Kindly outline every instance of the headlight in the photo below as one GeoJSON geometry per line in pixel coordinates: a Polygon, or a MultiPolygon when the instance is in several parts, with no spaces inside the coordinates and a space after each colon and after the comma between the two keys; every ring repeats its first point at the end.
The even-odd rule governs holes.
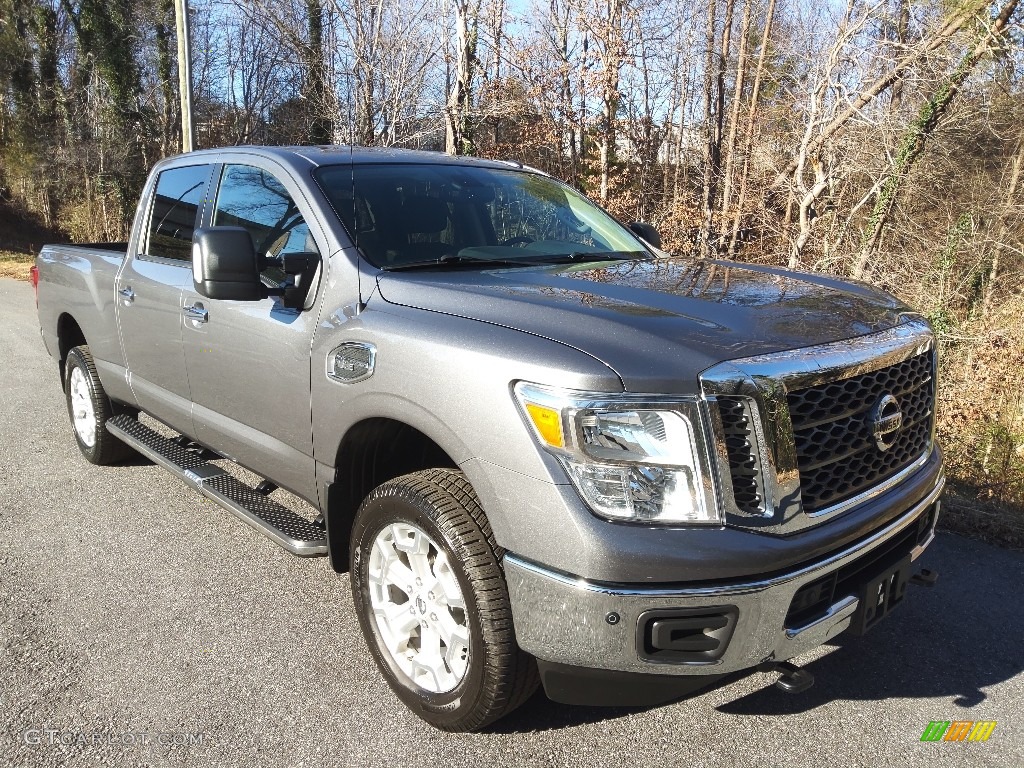
{"type": "Polygon", "coordinates": [[[596,514],[612,519],[646,523],[721,525],[721,520],[711,482],[697,399],[678,398],[666,399],[627,395],[615,395],[562,390],[521,382],[515,386],[515,394],[526,418],[541,446],[559,458],[582,497],[596,514]]]}

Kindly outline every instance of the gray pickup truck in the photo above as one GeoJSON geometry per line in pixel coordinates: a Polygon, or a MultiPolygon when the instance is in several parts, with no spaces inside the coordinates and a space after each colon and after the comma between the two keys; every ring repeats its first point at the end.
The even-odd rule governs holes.
{"type": "Polygon", "coordinates": [[[621,225],[575,190],[520,164],[412,152],[330,147],[282,148],[241,147],[196,152],[164,160],[150,174],[127,244],[44,247],[37,261],[37,299],[42,338],[59,368],[75,438],[86,460],[107,465],[138,451],[298,556],[327,556],[333,572],[349,572],[358,619],[372,655],[395,693],[418,715],[443,730],[477,730],[521,705],[541,683],[550,698],[564,703],[638,705],[673,700],[738,670],[775,672],[780,688],[798,692],[814,682],[809,672],[787,661],[846,631],[864,633],[903,601],[909,584],[932,584],[936,575],[914,564],[933,538],[944,479],[934,429],[936,350],[928,322],[893,298],[870,287],[767,267],[675,258],[661,251],[650,225],[621,225]],[[282,504],[279,487],[311,505],[282,504]]]}

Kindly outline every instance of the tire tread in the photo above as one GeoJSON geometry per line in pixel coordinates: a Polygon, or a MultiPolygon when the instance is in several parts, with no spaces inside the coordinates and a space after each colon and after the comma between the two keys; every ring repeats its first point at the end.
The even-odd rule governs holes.
{"type": "Polygon", "coordinates": [[[463,473],[454,469],[435,468],[404,475],[382,484],[367,497],[367,501],[386,496],[397,496],[414,503],[417,499],[432,506],[436,512],[435,523],[449,541],[458,543],[462,565],[474,592],[488,653],[480,705],[459,720],[432,724],[444,730],[459,731],[476,731],[506,715],[521,705],[537,690],[540,681],[535,661],[517,646],[512,615],[501,560],[505,551],[496,542],[488,520],[470,483],[463,473]]]}
{"type": "Polygon", "coordinates": [[[111,401],[102,386],[88,344],[72,348],[67,354],[65,368],[65,387],[70,416],[70,380],[72,368],[77,366],[82,368],[89,383],[97,425],[95,444],[90,450],[79,441],[72,422],[72,430],[85,458],[93,464],[102,465],[118,464],[136,455],[133,449],[105,429],[106,420],[119,413],[132,411],[126,406],[121,406],[111,401]]]}

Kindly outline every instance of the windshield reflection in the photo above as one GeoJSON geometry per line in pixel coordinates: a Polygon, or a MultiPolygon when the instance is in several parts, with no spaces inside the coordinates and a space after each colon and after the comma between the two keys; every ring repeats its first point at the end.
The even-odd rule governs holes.
{"type": "Polygon", "coordinates": [[[328,166],[318,169],[314,175],[357,246],[372,265],[387,269],[426,264],[469,264],[473,262],[556,263],[560,260],[634,258],[650,254],[636,237],[583,196],[563,184],[537,173],[447,164],[362,164],[354,166],[328,166]]]}

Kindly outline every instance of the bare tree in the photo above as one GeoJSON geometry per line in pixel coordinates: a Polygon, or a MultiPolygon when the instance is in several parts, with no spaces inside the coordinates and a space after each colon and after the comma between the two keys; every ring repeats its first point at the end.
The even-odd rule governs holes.
{"type": "Polygon", "coordinates": [[[617,148],[617,137],[616,124],[620,100],[619,83],[622,65],[626,55],[626,44],[624,28],[624,19],[627,0],[603,0],[601,7],[603,13],[595,18],[589,29],[596,45],[600,68],[601,114],[599,128],[599,196],[603,202],[609,197],[609,179],[617,148]]]}
{"type": "Polygon", "coordinates": [[[765,75],[765,64],[770,44],[775,16],[776,0],[769,0],[765,18],[763,31],[747,114],[742,153],[743,162],[740,175],[738,198],[732,219],[730,236],[727,255],[731,258],[736,255],[736,251],[740,227],[748,190],[750,169],[750,157],[757,120],[757,113],[760,101],[762,83],[765,75]]]}
{"type": "Polygon", "coordinates": [[[883,231],[888,222],[902,185],[911,169],[924,150],[925,144],[945,115],[967,79],[983,56],[992,50],[993,45],[1002,37],[1012,16],[1019,4],[1019,0],[1010,0],[1003,5],[982,37],[962,59],[956,69],[946,77],[936,92],[930,96],[904,135],[891,169],[876,193],[875,205],[865,231],[861,250],[853,271],[855,277],[864,278],[870,269],[871,260],[877,248],[883,231]]]}
{"type": "MultiPolygon", "coordinates": [[[[828,141],[877,97],[902,78],[909,69],[924,60],[933,52],[947,43],[973,16],[988,4],[982,0],[975,0],[956,9],[947,19],[945,23],[899,60],[894,66],[872,82],[863,87],[857,89],[857,96],[853,98],[826,124],[819,130],[812,140],[802,147],[803,154],[815,154],[828,141]]],[[[776,177],[776,185],[785,185],[800,163],[800,153],[797,153],[776,177]]],[[[855,3],[851,3],[847,16],[852,18],[852,10],[855,3]]]]}
{"type": "Polygon", "coordinates": [[[703,162],[703,183],[702,187],[703,227],[700,243],[700,254],[707,258],[710,254],[710,237],[713,221],[713,205],[719,146],[716,140],[715,106],[717,102],[714,89],[715,83],[715,67],[716,17],[719,0],[708,0],[708,6],[704,42],[703,101],[703,119],[705,135],[703,162]]]}
{"type": "Polygon", "coordinates": [[[721,233],[719,239],[719,249],[728,244],[728,235],[725,228],[726,222],[730,220],[731,203],[734,181],[740,113],[743,97],[747,64],[747,48],[750,28],[752,0],[745,0],[740,28],[740,41],[730,115],[728,123],[728,133],[724,147],[722,200],[721,205],[721,233]]]}
{"type": "Polygon", "coordinates": [[[471,117],[473,106],[473,91],[481,5],[481,0],[452,0],[454,8],[456,40],[454,77],[446,112],[446,153],[455,155],[473,154],[474,147],[471,117]]]}

